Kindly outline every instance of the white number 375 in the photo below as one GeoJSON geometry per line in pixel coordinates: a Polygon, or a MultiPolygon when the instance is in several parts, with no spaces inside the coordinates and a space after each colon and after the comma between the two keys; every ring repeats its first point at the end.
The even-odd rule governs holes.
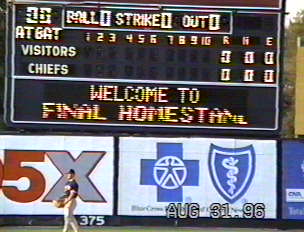
{"type": "Polygon", "coordinates": [[[80,219],[79,224],[83,226],[101,226],[105,224],[105,221],[104,216],[94,216],[96,215],[88,216],[84,216],[84,215],[79,217],[80,219]]]}

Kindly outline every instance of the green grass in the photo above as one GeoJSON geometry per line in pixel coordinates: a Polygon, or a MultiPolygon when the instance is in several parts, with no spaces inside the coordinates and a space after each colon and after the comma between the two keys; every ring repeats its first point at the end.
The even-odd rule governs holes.
{"type": "MultiPolygon", "coordinates": [[[[80,232],[175,232],[173,231],[182,232],[199,232],[197,231],[206,232],[273,232],[278,231],[280,230],[270,229],[250,229],[228,228],[230,229],[224,228],[180,228],[158,227],[111,227],[93,228],[85,227],[87,228],[82,228],[80,232]]],[[[0,232],[61,232],[63,228],[59,227],[0,227],[0,232]]]]}

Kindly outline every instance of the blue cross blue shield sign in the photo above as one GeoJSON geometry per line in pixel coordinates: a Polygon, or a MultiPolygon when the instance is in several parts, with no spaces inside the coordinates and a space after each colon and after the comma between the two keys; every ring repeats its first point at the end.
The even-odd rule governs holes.
{"type": "Polygon", "coordinates": [[[240,148],[225,148],[221,147],[211,144],[210,146],[208,163],[209,171],[213,184],[220,195],[229,203],[233,203],[240,199],[247,191],[252,181],[255,171],[255,161],[256,157],[254,149],[252,145],[240,148]]]}

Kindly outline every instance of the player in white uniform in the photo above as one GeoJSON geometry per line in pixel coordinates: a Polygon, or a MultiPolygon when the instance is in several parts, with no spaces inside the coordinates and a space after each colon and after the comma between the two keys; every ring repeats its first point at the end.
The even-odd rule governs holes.
{"type": "Polygon", "coordinates": [[[78,195],[78,185],[75,179],[75,171],[71,168],[67,174],[67,183],[65,184],[64,197],[65,198],[64,203],[64,225],[63,232],[67,232],[69,228],[70,225],[74,232],[79,232],[79,227],[76,219],[74,215],[74,211],[76,207],[77,203],[76,204],[76,199],[78,195]]]}

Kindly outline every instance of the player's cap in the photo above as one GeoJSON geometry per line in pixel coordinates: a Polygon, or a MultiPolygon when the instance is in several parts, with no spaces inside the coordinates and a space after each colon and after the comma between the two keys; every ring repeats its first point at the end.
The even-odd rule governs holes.
{"type": "Polygon", "coordinates": [[[70,169],[66,174],[75,174],[75,173],[74,169],[70,169]]]}

